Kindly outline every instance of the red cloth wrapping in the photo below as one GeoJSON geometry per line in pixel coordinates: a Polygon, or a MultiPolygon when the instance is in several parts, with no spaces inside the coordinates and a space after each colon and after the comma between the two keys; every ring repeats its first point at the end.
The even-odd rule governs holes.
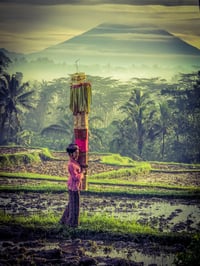
{"type": "Polygon", "coordinates": [[[77,139],[76,138],[75,142],[79,147],[80,151],[83,152],[88,152],[88,139],[85,140],[77,139]]]}
{"type": "Polygon", "coordinates": [[[79,129],[75,128],[74,131],[75,139],[77,139],[86,140],[88,137],[88,131],[85,127],[85,129],[79,129]]]}
{"type": "Polygon", "coordinates": [[[80,152],[88,152],[88,129],[74,129],[75,141],[75,143],[79,146],[80,152]]]}
{"type": "Polygon", "coordinates": [[[88,166],[88,152],[80,152],[78,161],[81,166],[82,167],[87,168],[88,166]]]}

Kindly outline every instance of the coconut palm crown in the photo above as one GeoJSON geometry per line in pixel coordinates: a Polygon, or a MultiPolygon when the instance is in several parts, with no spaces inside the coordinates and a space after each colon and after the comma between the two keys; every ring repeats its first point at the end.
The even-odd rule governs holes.
{"type": "Polygon", "coordinates": [[[11,142],[17,143],[17,134],[22,130],[20,120],[20,115],[31,108],[33,108],[33,104],[30,100],[30,96],[34,93],[34,90],[28,91],[29,85],[28,83],[22,83],[22,79],[23,77],[22,73],[17,72],[16,74],[11,75],[7,73],[2,71],[0,74],[0,144],[7,144],[11,142]]]}

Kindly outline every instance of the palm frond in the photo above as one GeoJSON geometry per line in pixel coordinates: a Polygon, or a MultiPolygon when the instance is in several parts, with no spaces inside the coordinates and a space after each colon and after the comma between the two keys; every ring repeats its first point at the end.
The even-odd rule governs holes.
{"type": "Polygon", "coordinates": [[[65,120],[61,119],[60,122],[61,126],[64,128],[65,128],[67,129],[65,130],[70,129],[70,125],[68,123],[67,124],[65,120]]]}
{"type": "Polygon", "coordinates": [[[19,95],[23,92],[24,92],[25,89],[29,87],[29,83],[27,82],[25,83],[24,83],[20,86],[17,88],[17,94],[19,95]]]}
{"type": "Polygon", "coordinates": [[[45,128],[41,131],[41,135],[43,135],[47,133],[51,133],[55,132],[53,133],[59,133],[57,132],[62,133],[68,134],[68,130],[67,129],[62,127],[61,125],[54,124],[52,125],[51,125],[45,128]]]}
{"type": "Polygon", "coordinates": [[[20,109],[24,110],[22,109],[24,108],[26,110],[30,110],[35,108],[35,107],[33,103],[30,103],[26,101],[21,101],[20,104],[17,104],[17,108],[20,109]]]}
{"type": "Polygon", "coordinates": [[[0,87],[3,88],[7,88],[8,91],[9,88],[9,80],[8,76],[4,75],[1,75],[0,78],[0,87]]]}
{"type": "Polygon", "coordinates": [[[1,87],[0,90],[0,99],[4,99],[8,96],[9,92],[7,88],[5,87],[1,87]]]}
{"type": "Polygon", "coordinates": [[[100,123],[104,123],[104,119],[98,116],[94,116],[89,118],[89,122],[91,125],[95,125],[95,123],[102,122],[100,123]]]}
{"type": "Polygon", "coordinates": [[[29,97],[36,92],[33,90],[31,91],[29,91],[24,93],[17,96],[17,98],[19,101],[28,100],[28,96],[29,97]]]}
{"type": "Polygon", "coordinates": [[[19,81],[17,80],[15,75],[12,75],[11,79],[9,83],[10,91],[12,96],[16,96],[17,94],[17,89],[19,85],[19,81]]]}

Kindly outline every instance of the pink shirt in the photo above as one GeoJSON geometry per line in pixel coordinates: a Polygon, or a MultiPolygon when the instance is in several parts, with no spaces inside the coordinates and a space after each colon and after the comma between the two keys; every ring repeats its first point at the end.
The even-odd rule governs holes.
{"type": "Polygon", "coordinates": [[[71,158],[70,159],[68,163],[68,168],[69,176],[67,184],[68,184],[68,189],[73,191],[77,191],[81,189],[81,180],[83,177],[83,173],[81,172],[81,168],[78,162],[71,158]]]}

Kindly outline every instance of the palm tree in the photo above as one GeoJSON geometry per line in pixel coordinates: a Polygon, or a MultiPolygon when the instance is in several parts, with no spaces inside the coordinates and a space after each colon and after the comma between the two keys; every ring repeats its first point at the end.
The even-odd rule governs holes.
{"type": "Polygon", "coordinates": [[[128,156],[132,157],[134,153],[134,145],[130,143],[134,142],[133,141],[133,135],[134,134],[130,135],[130,131],[133,131],[131,127],[130,129],[130,126],[132,122],[130,118],[127,118],[123,120],[115,120],[112,122],[112,126],[116,129],[115,130],[113,134],[113,138],[111,142],[110,140],[109,147],[110,145],[110,151],[116,153],[120,153],[121,155],[128,156]]]}
{"type": "Polygon", "coordinates": [[[169,107],[167,102],[163,102],[159,104],[160,114],[159,119],[153,124],[154,125],[150,128],[148,137],[149,136],[151,140],[154,140],[156,137],[161,135],[162,136],[161,149],[161,155],[162,159],[164,158],[165,148],[165,138],[171,127],[171,111],[169,107]]]}
{"type": "Polygon", "coordinates": [[[66,115],[64,115],[64,118],[60,120],[57,124],[52,124],[42,129],[41,134],[41,135],[50,134],[59,134],[57,133],[63,134],[67,134],[67,135],[71,134],[73,129],[72,130],[72,126],[73,122],[71,121],[72,119],[66,115]]]}
{"type": "Polygon", "coordinates": [[[31,109],[34,105],[30,102],[30,98],[33,94],[35,90],[27,91],[29,84],[24,82],[22,85],[22,77],[23,77],[22,73],[17,72],[17,73],[11,76],[7,73],[0,73],[0,126],[1,130],[0,135],[0,142],[1,144],[5,143],[6,144],[10,142],[17,142],[17,136],[16,138],[17,133],[21,130],[20,118],[20,114],[26,111],[31,109]]]}
{"type": "Polygon", "coordinates": [[[103,129],[99,129],[98,125],[104,123],[104,121],[101,117],[97,116],[94,116],[89,118],[89,141],[90,149],[94,151],[100,150],[101,149],[103,145],[103,141],[102,137],[104,132],[103,129]]]}
{"type": "Polygon", "coordinates": [[[155,109],[151,107],[154,105],[154,101],[150,99],[150,93],[139,88],[134,88],[132,92],[131,91],[131,96],[128,102],[120,108],[123,112],[124,112],[130,117],[132,121],[132,125],[129,125],[136,130],[136,138],[137,144],[138,154],[141,158],[144,142],[144,138],[149,121],[151,121],[155,112],[155,109]]]}
{"type": "Polygon", "coordinates": [[[9,65],[11,62],[10,58],[7,57],[4,53],[0,51],[0,73],[2,73],[4,69],[6,69],[9,65]]]}
{"type": "MultiPolygon", "coordinates": [[[[74,141],[73,126],[73,116],[65,114],[63,119],[61,119],[58,123],[52,124],[47,127],[43,128],[41,132],[41,135],[49,135],[55,139],[58,139],[60,135],[61,136],[70,136],[72,142],[74,141]]],[[[90,128],[89,130],[90,146],[92,150],[98,150],[101,148],[102,144],[102,130],[97,128],[97,124],[99,123],[103,123],[103,121],[100,117],[96,116],[90,118],[90,128]]],[[[58,108],[61,109],[61,107],[58,108]]],[[[62,110],[63,111],[66,109],[62,110]]]]}

